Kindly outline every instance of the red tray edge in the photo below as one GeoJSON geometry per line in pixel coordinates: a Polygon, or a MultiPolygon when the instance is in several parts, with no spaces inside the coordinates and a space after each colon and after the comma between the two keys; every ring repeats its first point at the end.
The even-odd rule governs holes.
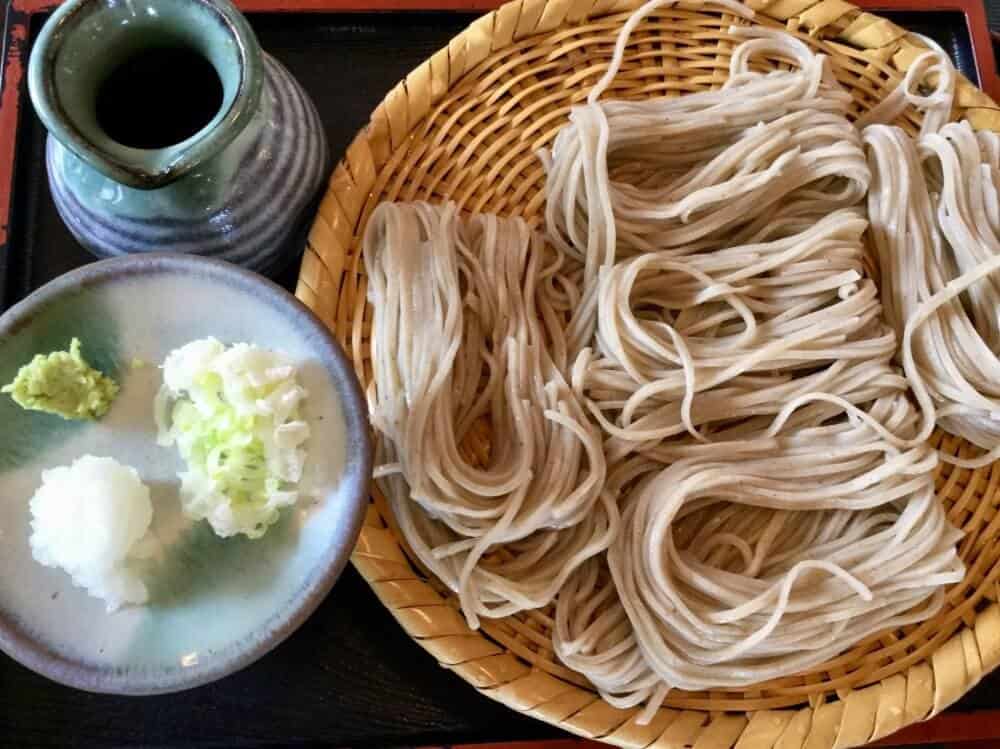
{"type": "MultiPolygon", "coordinates": [[[[53,10],[59,0],[12,0],[7,7],[0,92],[0,256],[7,250],[16,148],[17,125],[21,102],[22,83],[27,61],[27,43],[32,15],[53,10]]],[[[982,89],[995,100],[1000,100],[1000,84],[984,7],[981,0],[854,0],[859,7],[876,12],[880,10],[913,11],[959,11],[965,15],[982,89]]],[[[502,0],[234,0],[243,12],[353,12],[412,11],[490,11],[502,5],[502,0]]],[[[873,746],[912,745],[946,742],[979,742],[1000,739],[1000,710],[984,710],[967,713],[946,713],[903,729],[889,739],[878,742],[873,746]]],[[[585,749],[604,745],[580,739],[551,741],[480,744],[475,749],[585,749]]],[[[473,745],[455,745],[449,749],[473,749],[473,745]]]]}

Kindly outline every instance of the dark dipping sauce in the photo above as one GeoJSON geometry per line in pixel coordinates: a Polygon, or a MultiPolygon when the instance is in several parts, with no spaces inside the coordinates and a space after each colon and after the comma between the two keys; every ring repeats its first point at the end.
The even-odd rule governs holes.
{"type": "Polygon", "coordinates": [[[127,59],[112,71],[99,87],[96,102],[96,114],[99,125],[110,138],[125,146],[141,149],[159,149],[177,144],[192,136],[208,124],[221,109],[223,98],[223,87],[219,76],[212,64],[197,51],[184,47],[161,47],[147,49],[127,59]]]}

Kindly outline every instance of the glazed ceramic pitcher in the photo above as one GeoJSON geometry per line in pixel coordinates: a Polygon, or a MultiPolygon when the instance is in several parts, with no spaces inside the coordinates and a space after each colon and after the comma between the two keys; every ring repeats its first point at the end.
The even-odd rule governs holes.
{"type": "Polygon", "coordinates": [[[39,36],[30,58],[29,85],[33,105],[48,130],[47,161],[50,186],[59,213],[77,239],[99,257],[151,251],[174,251],[218,257],[263,272],[275,271],[297,253],[296,233],[328,170],[328,149],[316,109],[285,68],[262,51],[246,19],[226,0],[67,0],[55,12],[39,36]]]}

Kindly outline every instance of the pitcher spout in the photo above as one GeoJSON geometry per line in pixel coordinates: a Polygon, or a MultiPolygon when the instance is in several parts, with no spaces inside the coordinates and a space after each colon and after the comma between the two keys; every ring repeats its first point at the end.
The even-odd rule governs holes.
{"type": "Polygon", "coordinates": [[[48,132],[76,157],[106,177],[133,188],[152,190],[172,183],[213,158],[237,138],[250,123],[259,108],[263,80],[262,53],[247,20],[226,0],[69,0],[58,7],[41,32],[31,54],[28,77],[30,97],[48,132]]]}

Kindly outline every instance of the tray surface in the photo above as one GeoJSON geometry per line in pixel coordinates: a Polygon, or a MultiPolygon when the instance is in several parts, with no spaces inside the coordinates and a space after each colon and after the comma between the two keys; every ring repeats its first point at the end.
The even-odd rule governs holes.
{"type": "MultiPolygon", "coordinates": [[[[311,744],[377,746],[548,738],[561,734],[556,729],[522,716],[482,696],[452,674],[436,668],[430,656],[414,645],[352,568],[347,570],[326,602],[295,636],[254,666],[219,683],[177,695],[140,700],[79,693],[50,683],[0,655],[0,745],[111,747],[133,745],[204,747],[280,746],[311,744]]],[[[337,14],[274,14],[250,16],[264,48],[286,64],[316,101],[335,157],[339,156],[388,90],[477,16],[463,13],[337,14]]],[[[93,259],[68,236],[49,197],[42,156],[45,133],[25,98],[20,117],[10,238],[6,254],[0,261],[0,310],[52,278],[93,259]]],[[[976,81],[971,43],[961,12],[885,12],[893,21],[938,40],[970,79],[976,81]]],[[[952,710],[971,710],[1000,707],[1000,675],[982,683],[952,710]]],[[[294,289],[297,263],[279,281],[294,289]]],[[[32,35],[42,18],[34,18],[32,35]]]]}

